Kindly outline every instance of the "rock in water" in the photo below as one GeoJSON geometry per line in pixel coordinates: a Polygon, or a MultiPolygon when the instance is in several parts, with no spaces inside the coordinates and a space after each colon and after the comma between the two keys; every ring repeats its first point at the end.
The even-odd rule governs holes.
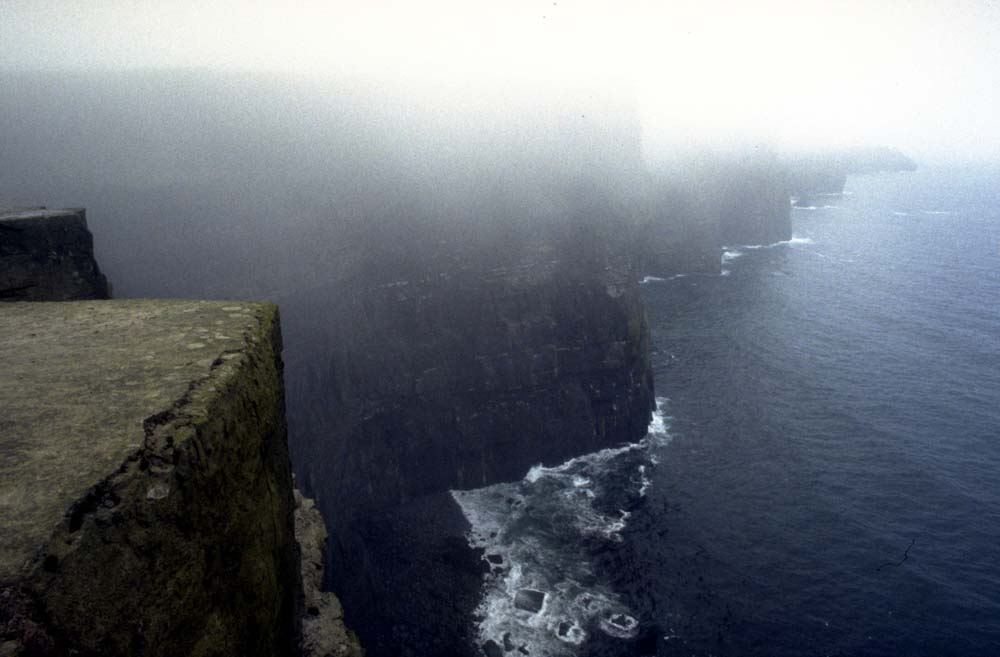
{"type": "Polygon", "coordinates": [[[531,589],[520,589],[515,596],[515,607],[522,610],[536,613],[540,611],[544,604],[546,594],[544,592],[531,589]]]}

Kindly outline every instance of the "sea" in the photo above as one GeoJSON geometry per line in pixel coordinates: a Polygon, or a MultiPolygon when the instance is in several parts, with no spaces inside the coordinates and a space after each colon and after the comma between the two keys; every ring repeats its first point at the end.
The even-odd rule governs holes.
{"type": "Polygon", "coordinates": [[[1000,655],[1000,167],[938,168],[850,177],[843,195],[812,197],[810,206],[793,209],[793,239],[778,244],[728,245],[720,274],[645,280],[643,286],[652,333],[657,409],[645,440],[577,458],[555,468],[534,467],[522,481],[451,493],[472,527],[467,539],[495,566],[485,578],[473,628],[488,655],[614,656],[735,655],[1000,655]]]}

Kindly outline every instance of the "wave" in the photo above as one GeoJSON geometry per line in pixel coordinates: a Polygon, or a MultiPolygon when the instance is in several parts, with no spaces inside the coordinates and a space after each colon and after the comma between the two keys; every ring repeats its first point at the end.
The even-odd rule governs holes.
{"type": "Polygon", "coordinates": [[[784,240],[768,244],[746,245],[724,246],[723,249],[727,252],[731,251],[738,252],[739,249],[754,250],[774,248],[785,245],[812,244],[814,243],[812,239],[808,237],[793,237],[788,240],[784,240]]]}
{"type": "Polygon", "coordinates": [[[793,206],[793,209],[800,210],[805,210],[810,211],[824,209],[839,209],[842,207],[835,205],[824,205],[820,206],[793,206]]]}
{"type": "Polygon", "coordinates": [[[921,213],[929,215],[953,215],[957,213],[950,211],[941,211],[925,210],[921,213]]]}
{"type": "Polygon", "coordinates": [[[659,399],[646,435],[641,441],[580,456],[553,467],[533,466],[522,481],[451,493],[471,526],[467,536],[470,546],[483,550],[491,572],[484,578],[482,599],[476,611],[478,637],[482,645],[492,642],[509,650],[522,648],[532,654],[573,655],[590,633],[597,632],[624,639],[636,636],[639,624],[615,593],[600,583],[594,568],[594,556],[620,540],[634,507],[652,485],[649,474],[654,465],[652,451],[669,440],[669,419],[664,414],[665,399],[659,399]]]}
{"type": "Polygon", "coordinates": [[[664,282],[686,277],[688,274],[680,273],[665,278],[654,276],[649,275],[645,276],[638,284],[643,285],[653,282],[664,282]]]}
{"type": "Polygon", "coordinates": [[[721,259],[723,263],[728,262],[744,255],[744,253],[740,251],[733,249],[735,250],[724,250],[721,259]]]}
{"type": "Polygon", "coordinates": [[[913,213],[900,211],[894,211],[893,214],[897,216],[912,216],[913,213]]]}

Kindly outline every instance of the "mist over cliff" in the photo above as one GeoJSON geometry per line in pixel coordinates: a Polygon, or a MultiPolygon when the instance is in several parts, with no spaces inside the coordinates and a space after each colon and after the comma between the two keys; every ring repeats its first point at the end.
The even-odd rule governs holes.
{"type": "Polygon", "coordinates": [[[582,200],[581,189],[617,205],[638,203],[642,182],[639,127],[633,109],[611,92],[595,98],[594,89],[484,88],[476,95],[467,86],[409,89],[347,79],[321,84],[291,77],[193,72],[99,74],[15,74],[4,77],[2,174],[0,194],[13,200],[89,207],[100,254],[122,295],[157,293],[225,295],[303,287],[315,273],[311,263],[341,264],[344,242],[335,236],[356,231],[361,224],[376,248],[398,249],[402,244],[377,244],[381,223],[407,224],[411,239],[473,223],[488,231],[502,231],[562,213],[582,200]]]}

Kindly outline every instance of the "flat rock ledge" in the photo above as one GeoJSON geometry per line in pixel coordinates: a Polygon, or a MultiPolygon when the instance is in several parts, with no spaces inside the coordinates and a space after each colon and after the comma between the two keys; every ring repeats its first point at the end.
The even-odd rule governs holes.
{"type": "Polygon", "coordinates": [[[301,604],[299,549],[294,540],[294,497],[287,450],[278,308],[266,303],[121,300],[4,304],[0,312],[0,580],[0,655],[156,656],[181,655],[295,655],[299,651],[301,604]]]}

